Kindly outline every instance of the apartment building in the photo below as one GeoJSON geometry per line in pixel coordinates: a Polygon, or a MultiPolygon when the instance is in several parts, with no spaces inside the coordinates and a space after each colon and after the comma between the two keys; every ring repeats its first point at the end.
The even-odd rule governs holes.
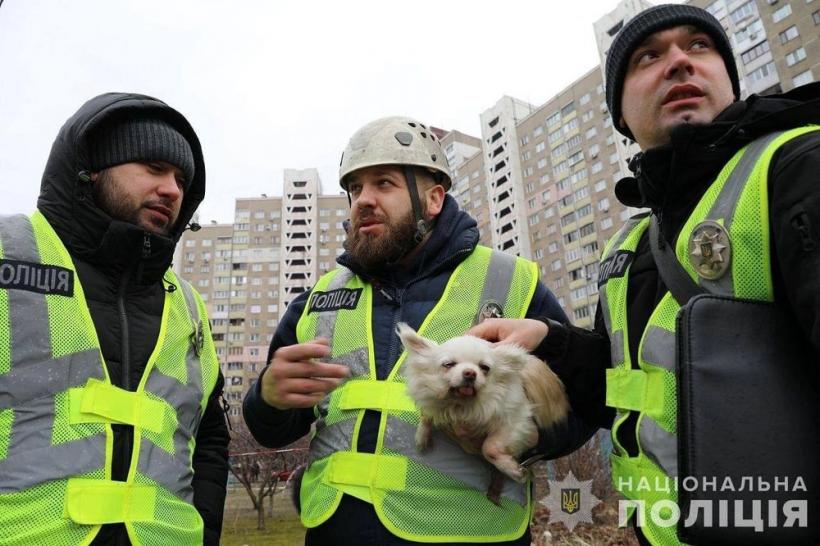
{"type": "Polygon", "coordinates": [[[481,139],[453,130],[440,137],[441,143],[447,157],[453,178],[453,185],[450,192],[459,204],[460,208],[471,214],[477,221],[481,244],[490,246],[492,242],[490,230],[489,203],[486,192],[486,180],[481,139]]]}
{"type": "Polygon", "coordinates": [[[729,36],[735,52],[744,96],[752,93],[765,94],[789,91],[795,87],[820,79],[820,3],[815,0],[690,0],[690,4],[706,9],[721,21],[729,36]]]}

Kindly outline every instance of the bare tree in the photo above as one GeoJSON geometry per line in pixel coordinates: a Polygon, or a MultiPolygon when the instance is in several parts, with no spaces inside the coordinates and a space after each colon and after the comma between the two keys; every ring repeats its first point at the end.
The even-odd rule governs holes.
{"type": "Polygon", "coordinates": [[[235,478],[241,483],[251,500],[253,506],[257,513],[257,529],[265,530],[264,499],[269,496],[272,504],[280,481],[284,484],[291,472],[307,461],[307,437],[283,449],[267,449],[261,448],[243,422],[234,424],[231,434],[230,455],[230,469],[235,478]]]}

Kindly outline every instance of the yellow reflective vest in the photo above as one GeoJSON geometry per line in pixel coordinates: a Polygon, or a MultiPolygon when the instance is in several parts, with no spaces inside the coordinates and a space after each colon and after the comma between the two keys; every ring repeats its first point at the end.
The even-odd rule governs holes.
{"type": "MultiPolygon", "coordinates": [[[[402,368],[407,352],[401,353],[385,381],[376,378],[371,320],[372,286],[343,267],[324,275],[313,289],[297,326],[297,338],[301,343],[320,336],[330,339],[331,355],[327,361],[349,365],[353,376],[315,408],[318,419],[310,447],[309,465],[301,485],[302,522],[309,527],[319,526],[334,513],[344,493],[372,503],[381,522],[396,536],[419,542],[496,542],[516,539],[525,532],[531,516],[530,487],[505,479],[499,507],[486,498],[492,467],[480,456],[466,454],[458,445],[441,433],[434,433],[433,448],[420,454],[415,448],[414,437],[420,414],[406,393],[402,368]],[[356,452],[359,427],[367,409],[381,412],[377,445],[374,453],[356,452]]],[[[483,305],[490,302],[502,309],[505,317],[524,318],[539,279],[535,263],[480,246],[453,271],[442,297],[418,329],[420,334],[440,342],[462,334],[474,324],[483,305]]]]}
{"type": "Polygon", "coordinates": [[[96,333],[79,280],[67,250],[42,214],[36,211],[30,218],[22,215],[0,217],[0,545],[74,546],[91,543],[103,524],[123,522],[133,545],[191,545],[203,543],[203,521],[193,505],[192,460],[197,429],[219,370],[202,300],[192,287],[169,270],[164,277],[181,289],[166,293],[159,337],[136,391],[127,391],[111,384],[101,354],[96,333]],[[134,441],[127,481],[111,481],[113,437],[111,424],[133,425],[134,441]]]}
{"type": "MultiPolygon", "coordinates": [[[[631,260],[650,219],[644,215],[630,219],[605,247],[600,268],[600,295],[601,309],[611,345],[611,369],[607,370],[606,403],[617,410],[612,430],[613,450],[611,457],[613,485],[627,498],[642,502],[645,509],[639,520],[644,534],[651,543],[658,546],[680,544],[675,525],[660,525],[651,517],[653,505],[661,519],[670,517],[664,506],[677,502],[675,483],[678,478],[676,346],[676,318],[681,307],[668,290],[650,316],[642,335],[638,350],[638,363],[631,362],[627,329],[627,290],[631,260]],[[635,433],[639,450],[638,456],[630,456],[617,440],[620,427],[628,425],[631,413],[638,413],[635,433]]],[[[783,144],[807,132],[820,129],[815,125],[763,136],[738,151],[707,190],[684,225],[674,245],[675,254],[684,270],[708,292],[743,299],[769,302],[774,300],[770,256],[767,177],[772,157],[783,144]],[[711,249],[730,264],[726,273],[718,278],[711,278],[707,267],[704,275],[698,275],[690,256],[703,227],[711,224],[720,226],[728,234],[731,249],[711,249]]]]}

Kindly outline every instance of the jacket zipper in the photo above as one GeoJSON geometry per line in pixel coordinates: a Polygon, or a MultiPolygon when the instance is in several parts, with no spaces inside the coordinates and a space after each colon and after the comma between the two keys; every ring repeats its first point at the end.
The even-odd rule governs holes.
{"type": "MultiPolygon", "coordinates": [[[[125,303],[125,297],[127,286],[131,274],[130,269],[124,272],[118,293],[118,307],[122,332],[121,357],[121,388],[127,391],[131,391],[130,372],[130,350],[129,327],[125,303]]],[[[127,426],[122,426],[122,442],[123,450],[121,454],[123,475],[114,477],[114,479],[121,479],[121,481],[126,481],[129,470],[133,440],[133,431],[131,427],[127,426]]]]}
{"type": "MultiPolygon", "coordinates": [[[[128,268],[123,274],[118,293],[118,308],[122,332],[121,359],[121,388],[127,391],[133,390],[130,376],[130,340],[129,323],[125,304],[127,288],[132,272],[132,268],[128,268]]],[[[123,440],[123,451],[121,455],[122,461],[122,470],[125,474],[120,481],[127,481],[132,459],[133,443],[133,426],[124,426],[122,430],[123,440]]],[[[141,255],[143,259],[150,255],[151,248],[150,235],[145,232],[141,255]]],[[[141,267],[141,261],[136,267],[141,267]]]]}

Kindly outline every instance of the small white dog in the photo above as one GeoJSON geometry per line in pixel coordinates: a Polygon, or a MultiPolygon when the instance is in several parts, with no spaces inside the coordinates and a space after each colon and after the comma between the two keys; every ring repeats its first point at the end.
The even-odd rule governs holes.
{"type": "Polygon", "coordinates": [[[418,335],[408,324],[400,323],[397,328],[399,336],[408,353],[404,371],[407,381],[407,391],[420,410],[421,420],[415,437],[418,450],[429,448],[433,426],[449,434],[468,453],[481,454],[500,471],[518,482],[526,482],[527,474],[515,459],[537,443],[538,428],[548,428],[565,419],[570,407],[561,381],[545,363],[518,346],[509,344],[493,345],[486,340],[466,335],[450,339],[441,345],[418,335]]]}

